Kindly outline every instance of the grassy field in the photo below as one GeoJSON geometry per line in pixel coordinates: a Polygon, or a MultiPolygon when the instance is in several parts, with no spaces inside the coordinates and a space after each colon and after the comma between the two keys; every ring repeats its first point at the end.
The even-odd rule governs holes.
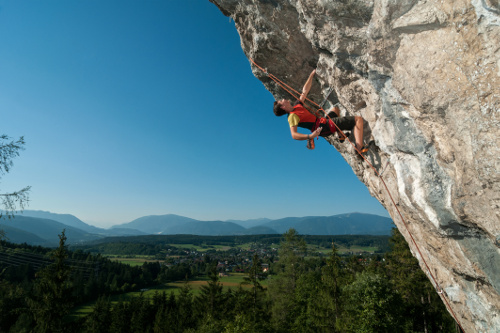
{"type": "MultiPolygon", "coordinates": [[[[164,292],[168,295],[172,292],[176,295],[178,294],[185,283],[184,281],[177,281],[179,282],[174,282],[155,286],[143,291],[130,292],[123,294],[110,296],[110,301],[114,304],[121,300],[125,301],[133,297],[137,297],[142,295],[147,298],[152,298],[155,293],[160,293],[164,292]]],[[[231,273],[231,275],[226,277],[221,277],[219,281],[223,286],[224,291],[231,289],[237,289],[244,280],[247,274],[241,273],[231,273]]],[[[92,308],[95,302],[91,302],[77,307],[73,309],[72,317],[78,317],[85,316],[92,312],[92,308]]],[[[201,287],[208,284],[208,279],[199,279],[188,281],[188,284],[194,296],[199,294],[201,287]]],[[[261,285],[265,287],[267,286],[267,281],[262,281],[261,285]]],[[[251,288],[251,285],[243,285],[242,288],[251,288]]]]}
{"type": "MultiPolygon", "coordinates": [[[[356,246],[352,246],[348,248],[346,247],[338,246],[337,249],[338,253],[341,254],[352,253],[350,252],[357,253],[361,252],[366,253],[372,253],[378,250],[378,248],[376,247],[368,247],[356,246]]],[[[312,254],[317,253],[322,253],[323,255],[327,255],[331,254],[332,250],[331,248],[318,247],[314,246],[316,247],[308,247],[308,253],[312,254]]]]}
{"type": "Polygon", "coordinates": [[[140,257],[134,258],[122,258],[119,257],[115,258],[111,258],[109,259],[115,261],[132,266],[141,266],[146,262],[160,262],[160,263],[164,262],[163,260],[159,260],[147,258],[140,257]]]}

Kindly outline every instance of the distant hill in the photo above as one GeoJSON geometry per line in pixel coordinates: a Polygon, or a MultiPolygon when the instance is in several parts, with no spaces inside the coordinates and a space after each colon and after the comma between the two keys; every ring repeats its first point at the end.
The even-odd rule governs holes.
{"type": "Polygon", "coordinates": [[[213,235],[215,236],[220,235],[241,235],[245,233],[246,229],[243,227],[231,222],[213,221],[192,221],[181,225],[177,225],[166,229],[161,232],[162,235],[183,234],[193,234],[206,236],[213,235]]]}
{"type": "Polygon", "coordinates": [[[32,233],[12,226],[7,225],[3,225],[2,226],[0,222],[0,228],[5,232],[6,236],[6,240],[12,243],[17,243],[19,244],[26,243],[31,245],[48,247],[52,246],[51,242],[36,235],[32,233]]]}
{"type": "Polygon", "coordinates": [[[266,235],[279,234],[277,231],[269,227],[261,225],[262,226],[255,226],[251,228],[248,228],[245,232],[246,235],[266,235]]]}
{"type": "Polygon", "coordinates": [[[219,221],[201,221],[185,217],[172,214],[163,215],[149,216],[139,218],[131,222],[112,227],[112,229],[116,228],[120,228],[123,230],[129,228],[133,228],[142,232],[150,234],[160,234],[164,235],[181,234],[212,235],[231,235],[244,234],[247,229],[235,223],[219,221]]]}
{"type": "MultiPolygon", "coordinates": [[[[168,214],[166,215],[159,215],[147,216],[136,219],[130,222],[118,225],[113,226],[111,229],[119,228],[124,229],[135,229],[147,234],[158,234],[167,233],[163,231],[193,222],[199,222],[197,220],[185,217],[172,214],[168,214]]],[[[190,232],[191,233],[196,229],[191,229],[190,232]]]]}
{"type": "Polygon", "coordinates": [[[228,220],[225,222],[232,222],[244,227],[248,229],[251,228],[255,227],[260,226],[273,220],[266,218],[258,218],[260,219],[240,220],[228,220]]]}
{"type": "Polygon", "coordinates": [[[57,246],[59,240],[58,235],[65,229],[69,244],[75,244],[100,239],[105,237],[158,235],[189,235],[210,236],[282,234],[294,227],[302,235],[389,235],[394,225],[390,218],[369,214],[354,213],[328,216],[289,217],[277,220],[259,219],[244,221],[201,221],[190,218],[172,214],[141,217],[130,222],[114,226],[109,229],[103,229],[90,226],[72,215],[68,214],[58,214],[41,211],[25,211],[25,215],[31,216],[18,215],[10,220],[0,220],[0,230],[4,229],[10,241],[17,243],[26,243],[34,245],[57,246]]]}
{"type": "Polygon", "coordinates": [[[73,215],[69,214],[63,214],[53,213],[46,211],[36,210],[26,210],[15,217],[24,217],[22,216],[31,217],[52,220],[63,224],[69,226],[79,229],[82,231],[92,234],[107,236],[133,236],[146,235],[150,233],[141,231],[131,228],[122,228],[116,227],[112,229],[108,229],[100,228],[93,226],[87,224],[79,219],[73,215]]]}
{"type": "Polygon", "coordinates": [[[113,227],[112,229],[108,231],[108,234],[111,236],[136,236],[149,235],[149,233],[147,233],[140,231],[136,229],[127,228],[113,227]]]}
{"type": "Polygon", "coordinates": [[[31,241],[33,235],[46,241],[45,246],[57,246],[59,242],[59,238],[58,235],[64,230],[66,230],[65,235],[66,235],[68,244],[72,244],[84,242],[103,237],[96,234],[88,233],[82,230],[53,220],[31,217],[19,216],[19,215],[12,219],[0,220],[0,228],[6,232],[6,236],[13,242],[13,239],[18,239],[23,235],[18,231],[23,231],[27,233],[21,242],[25,242],[30,244],[38,243],[38,239],[33,243],[31,241]]]}
{"type": "Polygon", "coordinates": [[[390,235],[391,230],[394,226],[391,218],[389,218],[371,214],[353,213],[345,214],[324,217],[313,216],[305,217],[290,217],[271,221],[263,225],[273,229],[281,234],[292,228],[296,229],[300,234],[309,235],[360,235],[364,234],[375,235],[390,235]]]}
{"type": "Polygon", "coordinates": [[[104,229],[89,225],[85,223],[76,217],[70,214],[62,214],[52,213],[47,211],[35,210],[26,210],[16,216],[23,216],[39,218],[52,220],[66,225],[71,226],[90,233],[105,233],[106,230],[104,229]]]}
{"type": "Polygon", "coordinates": [[[263,219],[244,221],[201,221],[172,214],[142,217],[131,222],[112,227],[115,228],[132,228],[150,234],[160,234],[164,235],[181,234],[212,235],[271,234],[277,233],[281,234],[294,227],[300,234],[315,235],[359,235],[363,234],[376,235],[389,235],[393,226],[392,219],[372,214],[352,213],[324,217],[325,216],[291,217],[275,220],[263,219]]]}

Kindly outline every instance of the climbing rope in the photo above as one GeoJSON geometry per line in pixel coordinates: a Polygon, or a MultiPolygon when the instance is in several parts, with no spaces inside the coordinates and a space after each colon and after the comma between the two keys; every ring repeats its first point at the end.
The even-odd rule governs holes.
{"type": "MultiPolygon", "coordinates": [[[[420,249],[409,228],[407,223],[399,209],[382,175],[389,163],[389,160],[380,174],[376,169],[349,138],[342,132],[338,126],[334,123],[336,128],[349,142],[354,148],[361,158],[370,166],[381,181],[391,201],[407,232],[408,233],[413,244],[417,250],[434,284],[438,294],[442,295],[442,298],[451,314],[462,331],[465,332],[456,315],[449,303],[443,290],[432,273],[420,249]]],[[[249,58],[251,62],[284,90],[298,100],[301,94],[290,86],[257,64],[253,59],[249,58]]],[[[321,106],[313,101],[306,97],[307,101],[318,107],[317,111],[312,111],[304,105],[305,108],[315,116],[320,117],[319,112],[321,110],[330,121],[331,119],[321,106]]],[[[327,101],[325,100],[322,104],[327,101]]]]}

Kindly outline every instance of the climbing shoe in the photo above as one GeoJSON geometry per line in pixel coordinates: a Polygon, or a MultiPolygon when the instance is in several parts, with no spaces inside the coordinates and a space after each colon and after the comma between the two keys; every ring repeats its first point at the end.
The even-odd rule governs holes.
{"type": "Polygon", "coordinates": [[[369,146],[368,145],[364,145],[361,149],[356,149],[356,151],[360,157],[364,155],[368,152],[369,148],[369,146]]]}

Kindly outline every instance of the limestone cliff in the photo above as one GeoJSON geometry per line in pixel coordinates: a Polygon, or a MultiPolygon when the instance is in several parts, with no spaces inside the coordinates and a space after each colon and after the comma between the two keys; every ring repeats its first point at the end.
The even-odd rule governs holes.
{"type": "MultiPolygon", "coordinates": [[[[382,175],[406,223],[402,221],[377,174],[365,163],[356,158],[352,146],[339,144],[332,138],[328,139],[341,153],[359,178],[386,208],[428,275],[432,274],[442,290],[441,297],[448,302],[466,332],[500,332],[500,126],[499,122],[500,90],[500,0],[210,0],[227,16],[233,18],[241,38],[241,45],[247,56],[299,90],[313,68],[317,68],[315,87],[310,96],[317,101],[322,101],[329,88],[334,88],[327,104],[339,103],[344,114],[364,116],[366,141],[374,140],[367,158],[382,175]],[[411,240],[411,234],[420,250],[411,240]]],[[[256,67],[252,67],[254,73],[277,99],[290,97],[256,67]]]]}

